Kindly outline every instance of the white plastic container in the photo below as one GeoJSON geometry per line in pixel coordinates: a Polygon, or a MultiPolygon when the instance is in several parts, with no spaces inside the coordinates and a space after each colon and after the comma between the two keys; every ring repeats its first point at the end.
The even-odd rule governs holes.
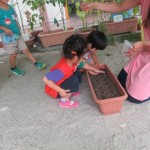
{"type": "Polygon", "coordinates": [[[127,40],[124,40],[123,48],[123,52],[127,52],[129,49],[133,48],[133,44],[127,40]]]}
{"type": "Polygon", "coordinates": [[[120,13],[120,15],[116,15],[113,17],[113,21],[116,22],[122,22],[123,21],[123,17],[120,13]]]}

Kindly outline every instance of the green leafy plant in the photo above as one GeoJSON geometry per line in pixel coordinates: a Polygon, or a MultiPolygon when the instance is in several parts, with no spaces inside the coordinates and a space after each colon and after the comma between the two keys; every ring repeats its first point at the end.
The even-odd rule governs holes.
{"type": "MultiPolygon", "coordinates": [[[[104,17],[106,16],[102,14],[105,12],[98,11],[95,13],[97,13],[96,17],[97,15],[98,30],[99,30],[105,33],[109,44],[114,45],[116,40],[115,39],[114,35],[110,34],[107,30],[105,19],[104,17]]],[[[138,14],[139,12],[139,8],[137,7],[136,6],[133,10],[133,13],[131,13],[132,11],[130,12],[131,11],[126,11],[120,14],[122,14],[122,15],[127,17],[128,18],[132,18],[138,14]]],[[[124,1],[122,0],[113,0],[114,3],[118,3],[124,1]]],[[[112,19],[112,15],[110,15],[109,21],[110,21],[114,20],[112,19]]],[[[107,1],[101,0],[99,1],[102,3],[103,3],[107,1]]]]}
{"type": "MultiPolygon", "coordinates": [[[[81,19],[82,23],[82,28],[83,30],[87,30],[87,16],[89,12],[85,11],[82,11],[80,8],[80,2],[78,2],[75,4],[76,8],[76,15],[81,19]]],[[[87,0],[83,0],[85,1],[87,0]]]]}
{"type": "MultiPolygon", "coordinates": [[[[94,10],[94,13],[96,18],[96,22],[98,26],[98,30],[103,32],[104,33],[105,33],[107,40],[109,45],[115,45],[116,40],[115,40],[114,36],[107,31],[106,23],[105,18],[107,15],[104,14],[106,13],[99,10],[94,10]]],[[[102,3],[109,2],[109,0],[105,1],[107,0],[98,0],[102,3]]]]}
{"type": "Polygon", "coordinates": [[[49,24],[44,16],[46,12],[45,4],[53,4],[53,6],[57,6],[55,5],[58,4],[60,9],[62,19],[63,23],[63,29],[66,30],[66,26],[64,21],[63,6],[65,6],[67,4],[67,0],[23,0],[23,4],[24,3],[30,7],[33,11],[38,10],[40,7],[41,14],[39,15],[36,13],[32,14],[31,16],[30,27],[32,31],[34,26],[34,25],[37,21],[37,19],[42,21],[45,26],[46,26],[47,30],[48,32],[49,30],[48,24],[49,24]]]}
{"type": "Polygon", "coordinates": [[[94,25],[95,11],[97,10],[86,11],[82,11],[80,8],[80,3],[83,2],[98,2],[98,0],[80,0],[82,1],[78,1],[75,5],[76,9],[76,15],[81,19],[82,23],[82,30],[87,30],[88,28],[87,16],[90,14],[94,15],[93,16],[93,25],[94,25]]]}

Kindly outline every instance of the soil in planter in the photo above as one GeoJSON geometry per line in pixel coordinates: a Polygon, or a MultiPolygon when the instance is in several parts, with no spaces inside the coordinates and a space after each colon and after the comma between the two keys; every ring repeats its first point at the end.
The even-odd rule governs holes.
{"type": "Polygon", "coordinates": [[[108,74],[106,70],[102,69],[107,73],[95,75],[88,74],[90,75],[90,77],[92,84],[94,90],[98,100],[109,99],[107,98],[112,98],[116,97],[121,96],[120,92],[119,92],[117,87],[113,81],[111,79],[108,74]]]}
{"type": "Polygon", "coordinates": [[[90,32],[95,29],[90,28],[92,29],[81,29],[80,32],[83,33],[90,32]]]}

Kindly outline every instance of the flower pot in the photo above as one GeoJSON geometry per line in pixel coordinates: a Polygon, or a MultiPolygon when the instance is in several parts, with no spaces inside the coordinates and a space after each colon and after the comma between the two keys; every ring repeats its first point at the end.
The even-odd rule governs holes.
{"type": "Polygon", "coordinates": [[[43,46],[43,47],[47,48],[46,47],[57,45],[63,44],[66,39],[74,33],[74,29],[73,27],[69,27],[68,26],[67,31],[65,31],[62,29],[53,30],[49,32],[40,32],[38,35],[39,38],[43,46]]]}
{"type": "Polygon", "coordinates": [[[100,68],[104,70],[105,70],[105,74],[100,74],[95,76],[88,74],[90,73],[86,72],[87,77],[90,88],[94,101],[98,104],[100,112],[105,115],[110,114],[116,113],[120,112],[122,108],[123,102],[127,97],[127,94],[117,79],[114,75],[106,65],[104,65],[100,68]],[[94,83],[94,79],[95,81],[95,86],[94,83]],[[93,78],[91,77],[93,76],[93,78]]]}
{"type": "Polygon", "coordinates": [[[43,32],[43,30],[35,30],[37,31],[32,31],[31,34],[34,38],[35,36],[35,41],[38,41],[38,34],[41,32],[43,32]]]}
{"type": "Polygon", "coordinates": [[[30,37],[30,39],[25,41],[26,44],[28,48],[31,48],[32,47],[34,43],[35,37],[30,37]]]}
{"type": "Polygon", "coordinates": [[[93,28],[89,28],[86,30],[78,29],[80,30],[76,33],[79,35],[84,38],[86,38],[89,34],[91,31],[96,30],[93,28]]]}
{"type": "Polygon", "coordinates": [[[129,32],[135,32],[137,30],[138,18],[133,18],[131,19],[124,20],[121,22],[106,22],[106,26],[108,33],[115,34],[129,32]]]}
{"type": "Polygon", "coordinates": [[[36,31],[32,31],[31,34],[32,36],[37,37],[38,37],[38,34],[44,30],[38,30],[36,31]]]}

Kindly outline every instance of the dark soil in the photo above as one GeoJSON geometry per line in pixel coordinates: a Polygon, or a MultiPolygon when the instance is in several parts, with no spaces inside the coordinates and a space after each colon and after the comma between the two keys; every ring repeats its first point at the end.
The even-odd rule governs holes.
{"type": "Polygon", "coordinates": [[[105,71],[107,70],[103,70],[107,73],[95,75],[88,74],[90,75],[90,77],[93,87],[94,90],[97,98],[99,100],[105,99],[112,98],[116,97],[121,96],[121,95],[116,85],[115,85],[114,81],[112,81],[107,72],[105,71]]]}

